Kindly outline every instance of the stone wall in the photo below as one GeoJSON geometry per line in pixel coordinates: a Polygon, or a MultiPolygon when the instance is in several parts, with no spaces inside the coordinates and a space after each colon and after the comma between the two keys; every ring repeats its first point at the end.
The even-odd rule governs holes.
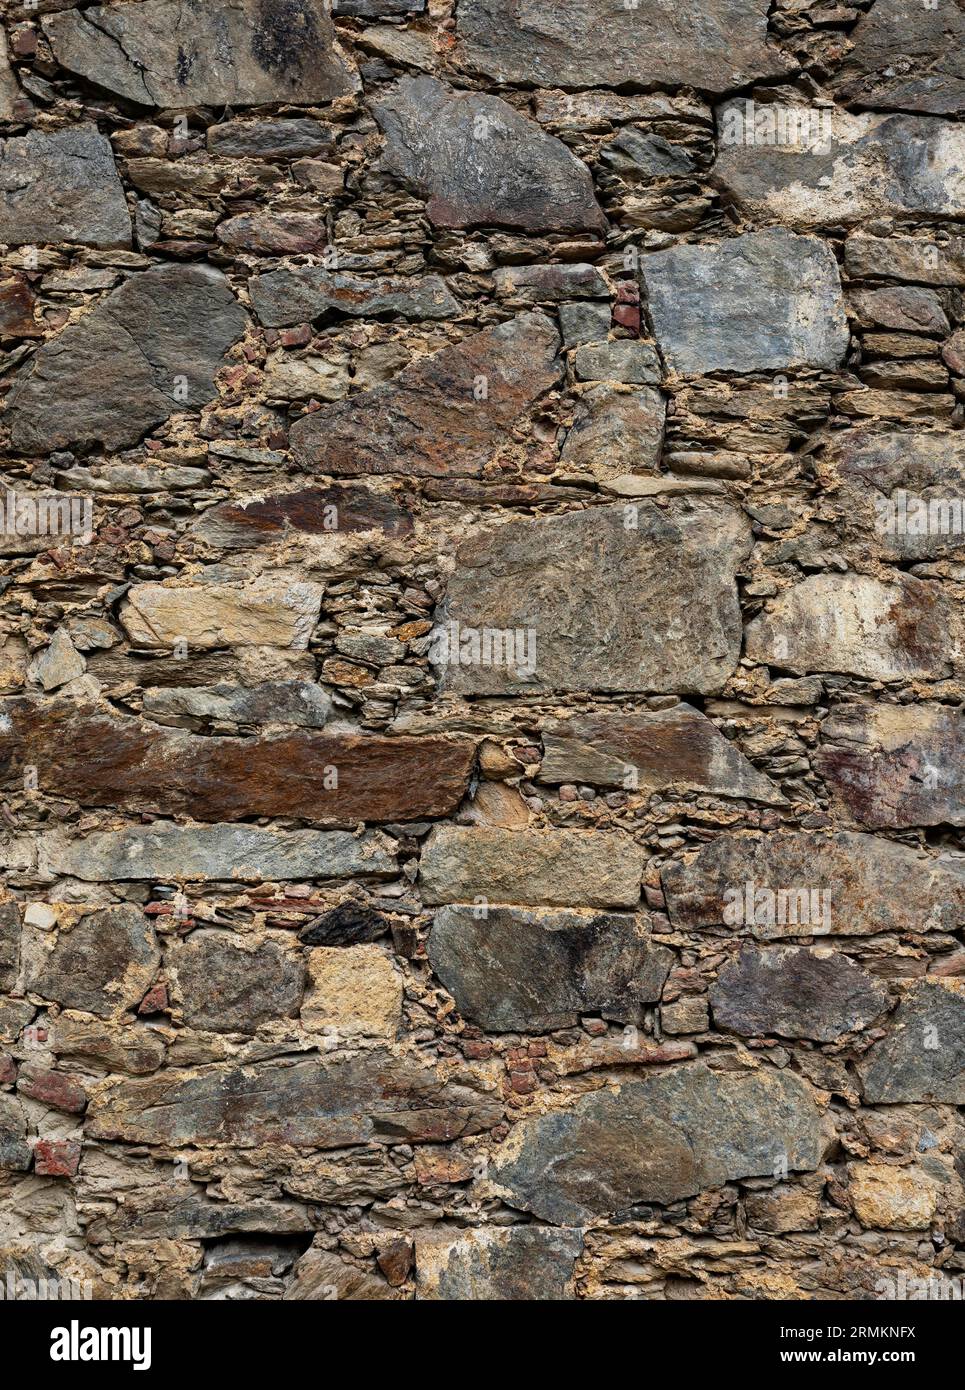
{"type": "Polygon", "coordinates": [[[134,0],[74,8],[65,0],[5,0],[0,70],[0,389],[3,393],[0,624],[0,1274],[77,1280],[109,1298],[412,1299],[868,1299],[911,1286],[960,1290],[965,1271],[961,1104],[965,1101],[965,773],[962,762],[965,192],[965,19],[956,0],[554,0],[333,0],[134,0]]]}

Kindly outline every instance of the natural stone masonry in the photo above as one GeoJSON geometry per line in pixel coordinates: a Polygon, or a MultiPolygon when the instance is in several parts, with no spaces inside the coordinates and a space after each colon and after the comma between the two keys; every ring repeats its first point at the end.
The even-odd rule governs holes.
{"type": "Polygon", "coordinates": [[[965,75],[961,0],[781,0],[100,0],[6,5],[0,43],[0,1279],[68,1279],[109,1301],[646,1301],[699,1303],[877,1300],[952,1291],[965,1273],[965,794],[963,764],[965,541],[965,75]]]}

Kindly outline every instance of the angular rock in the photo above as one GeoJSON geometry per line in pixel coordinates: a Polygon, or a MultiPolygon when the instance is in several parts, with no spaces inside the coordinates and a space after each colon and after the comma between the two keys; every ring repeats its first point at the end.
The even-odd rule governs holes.
{"type": "Polygon", "coordinates": [[[584,344],[574,355],[573,362],[575,377],[581,381],[616,381],[621,383],[659,385],[664,374],[656,350],[652,344],[635,340],[619,340],[584,344]]]}
{"type": "Polygon", "coordinates": [[[533,84],[543,87],[691,87],[714,94],[741,87],[754,80],[783,75],[791,67],[786,57],[766,43],[768,6],[765,0],[641,0],[635,7],[603,9],[593,0],[566,0],[549,8],[525,7],[517,0],[462,0],[457,17],[458,52],[464,66],[502,82],[533,84]]]}
{"type": "Polygon", "coordinates": [[[965,107],[965,16],[957,4],[926,5],[916,0],[875,0],[873,7],[861,16],[850,36],[851,42],[844,61],[830,82],[840,99],[861,107],[959,115],[965,107]]]}
{"type": "Polygon", "coordinates": [[[17,1084],[18,1094],[47,1106],[69,1114],[81,1114],[87,1106],[87,1094],[83,1086],[66,1074],[25,1061],[20,1068],[17,1084]]]}
{"type": "Polygon", "coordinates": [[[315,104],[330,101],[357,89],[358,77],[334,41],[334,27],[323,0],[142,0],[138,3],[65,10],[42,18],[43,30],[59,64],[138,105],[185,109],[195,104],[232,107],[273,103],[315,104]]]}
{"type": "Polygon", "coordinates": [[[123,1081],[93,1099],[87,1113],[87,1131],[90,1137],[162,1144],[219,1143],[241,1148],[269,1145],[332,1148],[353,1144],[393,1144],[443,1142],[492,1128],[502,1118],[503,1108],[495,1094],[485,1090],[480,1078],[467,1072],[445,1073],[410,1054],[377,1049],[347,1056],[332,1056],[290,1064],[274,1062],[244,1067],[225,1062],[196,1073],[168,1070],[154,1077],[123,1081]]]}
{"type": "Polygon", "coordinates": [[[178,882],[205,879],[259,882],[366,876],[389,876],[397,870],[391,840],[375,831],[358,836],[344,831],[289,831],[238,825],[183,826],[159,823],[68,838],[53,831],[39,840],[41,870],[93,882],[132,881],[178,882]]]}
{"type": "Polygon", "coordinates": [[[740,654],[741,630],[734,574],[751,546],[748,524],[743,514],[726,505],[681,501],[662,506],[648,500],[632,506],[606,505],[544,519],[515,521],[473,534],[458,548],[456,568],[435,621],[436,642],[429,658],[439,667],[444,689],[470,694],[534,693],[572,690],[630,692],[715,693],[733,672],[740,654]],[[512,637],[509,665],[505,644],[489,643],[490,665],[479,634],[512,637]],[[475,632],[479,643],[479,661],[469,641],[475,632]]]}
{"type": "Polygon", "coordinates": [[[790,1170],[815,1170],[822,1156],[819,1114],[807,1086],[796,1075],[767,1068],[754,1072],[714,1072],[701,1063],[677,1067],[619,1087],[584,1096],[571,1107],[521,1122],[511,1134],[490,1170],[494,1191],[511,1205],[558,1225],[575,1225],[649,1202],[667,1204],[742,1177],[773,1175],[778,1164],[790,1170]]]}
{"type": "Polygon", "coordinates": [[[265,576],[243,587],[216,585],[169,586],[155,583],[137,584],[128,589],[119,617],[132,642],[140,648],[170,648],[182,640],[191,648],[206,649],[227,646],[281,646],[305,651],[317,621],[323,593],[323,586],[279,577],[265,576]]]}
{"type": "Polygon", "coordinates": [[[434,1231],[416,1239],[416,1298],[420,1301],[559,1301],[575,1299],[573,1283],[574,1266],[583,1249],[583,1232],[575,1229],[558,1230],[533,1224],[504,1227],[485,1227],[466,1230],[434,1231]]]}
{"type": "Polygon", "coordinates": [[[389,494],[377,493],[359,484],[334,485],[223,502],[206,510],[191,532],[219,549],[245,549],[298,536],[324,536],[332,534],[353,534],[374,530],[390,537],[406,535],[413,530],[412,516],[389,494]]]}
{"type": "Polygon", "coordinates": [[[143,811],[148,804],[160,814],[188,815],[201,821],[233,821],[255,816],[296,817],[317,825],[356,827],[359,821],[386,823],[449,815],[465,795],[476,747],[466,739],[393,737],[301,731],[269,738],[226,738],[175,733],[129,719],[116,719],[74,702],[50,700],[40,706],[28,701],[7,701],[10,728],[0,732],[0,780],[22,786],[24,765],[37,767],[39,788],[51,794],[70,797],[81,804],[143,811]]]}
{"type": "Polygon", "coordinates": [[[266,940],[252,948],[228,932],[204,929],[192,932],[186,940],[174,944],[166,953],[166,964],[172,975],[188,1026],[220,1032],[254,1033],[263,1024],[292,1017],[298,1012],[305,985],[305,968],[299,953],[266,940]]]}
{"type": "Polygon", "coordinates": [[[636,908],[639,902],[643,852],[623,833],[556,830],[507,830],[445,825],[434,828],[424,846],[419,875],[425,903],[471,903],[481,898],[491,902],[540,906],[582,906],[602,908],[636,908]]]}
{"type": "Polygon", "coordinates": [[[574,264],[544,264],[499,266],[493,276],[497,298],[530,304],[549,303],[583,299],[610,299],[610,289],[601,272],[593,265],[578,263],[574,264]]]}
{"type": "Polygon", "coordinates": [[[390,934],[390,922],[385,916],[362,903],[347,901],[337,907],[313,920],[299,931],[299,941],[308,946],[344,947],[371,942],[382,936],[390,934]]]}
{"type": "Polygon", "coordinates": [[[26,1140],[26,1120],[20,1103],[14,1096],[0,1092],[0,1171],[25,1171],[29,1168],[31,1160],[31,1149],[26,1140]]]}
{"type": "Polygon", "coordinates": [[[954,933],[965,919],[965,858],[924,856],[911,847],[868,834],[779,831],[759,836],[721,835],[681,861],[668,863],[661,869],[661,881],[671,921],[678,931],[724,924],[732,931],[742,925],[760,940],[800,935],[871,935],[936,930],[954,933]],[[806,912],[802,898],[788,896],[782,922],[779,901],[770,912],[768,900],[762,899],[748,912],[747,884],[774,893],[799,889],[809,892],[806,912]],[[812,912],[810,896],[812,891],[821,894],[812,912]]]}
{"type": "Polygon", "coordinates": [[[219,242],[231,248],[275,256],[318,253],[325,249],[328,238],[327,223],[321,215],[297,212],[241,214],[227,219],[220,223],[216,232],[219,242]]]}
{"type": "Polygon", "coordinates": [[[873,1046],[859,1065],[865,1103],[869,1104],[930,1103],[965,1104],[965,997],[939,984],[918,983],[902,1000],[890,1021],[888,1035],[873,1046]]]}
{"type": "Polygon", "coordinates": [[[452,994],[463,1017],[491,1032],[547,1032],[576,1025],[581,1014],[596,1013],[619,1022],[639,1022],[643,1004],[657,1001],[675,957],[670,949],[651,943],[633,915],[566,911],[546,912],[506,908],[488,909],[484,916],[478,907],[444,907],[435,914],[427,948],[433,971],[452,994]]]}
{"type": "Polygon", "coordinates": [[[285,1291],[284,1299],[292,1301],[366,1301],[397,1300],[405,1296],[402,1291],[395,1289],[385,1280],[330,1251],[312,1248],[296,1263],[293,1281],[285,1291]]]}
{"type": "Polygon", "coordinates": [[[43,336],[43,331],[34,316],[36,297],[26,277],[16,274],[0,280],[0,340],[15,338],[35,338],[43,336]]]}
{"type": "Polygon", "coordinates": [[[916,1165],[900,1168],[882,1163],[854,1163],[848,1165],[848,1191],[855,1215],[865,1228],[909,1231],[929,1229],[937,1211],[939,1194],[937,1184],[925,1171],[916,1165]]]}
{"type": "Polygon", "coordinates": [[[386,171],[413,186],[427,200],[427,215],[436,226],[454,228],[482,225],[515,227],[528,231],[603,231],[604,221],[587,167],[561,142],[498,97],[472,92],[457,92],[431,77],[406,77],[372,108],[387,138],[382,163],[386,171]]]}
{"type": "Polygon", "coordinates": [[[50,1046],[55,1055],[80,1063],[87,1070],[93,1068],[133,1075],[147,1074],[155,1071],[164,1063],[166,1048],[163,1038],[155,1031],[145,1026],[119,1027],[89,1020],[80,1021],[62,1013],[51,1031],[50,1046]]]}
{"type": "Polygon", "coordinates": [[[600,481],[630,473],[643,473],[656,470],[659,465],[663,443],[666,402],[661,392],[648,388],[627,392],[605,385],[592,388],[581,397],[560,455],[561,465],[588,471],[600,481]]]}
{"type": "Polygon", "coordinates": [[[137,443],[145,433],[176,412],[201,408],[215,393],[214,376],[228,348],[241,336],[247,321],[224,276],[212,267],[172,265],[157,266],[135,275],[101,301],[85,317],[42,345],[18,378],[9,399],[8,415],[14,448],[25,453],[42,453],[71,446],[101,444],[114,451],[137,443]]]}
{"type": "Polygon", "coordinates": [[[20,943],[20,907],[15,901],[0,902],[0,992],[12,991],[15,987],[19,971],[20,943]]]}
{"type": "Polygon", "coordinates": [[[331,150],[335,140],[335,128],[316,119],[302,118],[297,119],[229,120],[207,127],[206,144],[210,153],[223,157],[248,158],[294,158],[319,154],[331,150]]]}
{"type": "Polygon", "coordinates": [[[719,371],[747,372],[805,366],[835,368],[842,364],[850,342],[837,264],[828,245],[814,237],[798,236],[780,227],[748,233],[715,244],[683,245],[642,257],[641,268],[658,343],[669,368],[684,376],[719,371]]]}
{"type": "Polygon", "coordinates": [[[28,669],[28,678],[43,687],[45,691],[53,690],[83,674],[87,664],[75,648],[65,628],[61,627],[55,630],[48,645],[34,660],[28,669]]]}
{"type": "Polygon", "coordinates": [[[940,585],[902,575],[887,583],[865,574],[815,574],[781,593],[764,613],[747,624],[744,649],[750,659],[798,673],[841,672],[874,680],[937,679],[950,675],[962,662],[965,631],[959,609],[940,585]]]}
{"type": "Polygon", "coordinates": [[[403,981],[386,954],[374,943],[347,946],[322,946],[310,951],[308,958],[309,987],[300,1013],[304,1029],[339,1037],[375,1037],[392,1041],[396,1038],[402,1019],[403,981]]]}
{"type": "Polygon", "coordinates": [[[817,950],[777,947],[767,949],[745,946],[738,957],[723,966],[709,996],[716,1026],[744,1036],[768,1036],[774,1034],[787,1038],[807,1038],[830,1043],[843,1034],[868,1026],[886,1007],[889,995],[873,978],[841,954],[824,948],[817,950]]]}
{"type": "Polygon", "coordinates": [[[965,720],[959,708],[937,704],[901,705],[838,704],[822,725],[821,742],[813,761],[815,769],[828,782],[836,802],[855,821],[876,829],[965,823],[965,766],[962,755],[965,720]]]}
{"type": "Polygon", "coordinates": [[[440,276],[430,275],[418,280],[406,278],[373,278],[329,271],[320,266],[300,266],[290,269],[280,269],[252,278],[249,283],[252,305],[259,320],[268,327],[279,327],[310,321],[332,311],[354,317],[371,317],[386,314],[397,315],[414,320],[454,318],[460,313],[460,306],[440,276]]]}
{"type": "Polygon", "coordinates": [[[887,278],[930,284],[960,286],[965,285],[965,237],[952,237],[936,242],[926,236],[906,237],[878,237],[856,232],[846,238],[844,247],[846,272],[853,279],[887,278]]]}
{"type": "Polygon", "coordinates": [[[21,98],[20,89],[10,65],[6,38],[5,34],[0,36],[0,120],[6,121],[13,120],[16,114],[18,102],[21,98]]]}
{"type": "Polygon", "coordinates": [[[903,286],[851,292],[851,304],[860,324],[866,327],[875,327],[913,333],[925,333],[945,337],[950,331],[950,325],[942,307],[941,300],[934,290],[903,286]]]}
{"type": "Polygon", "coordinates": [[[30,969],[29,989],[43,998],[73,1009],[106,1018],[136,1006],[153,980],[160,964],[160,956],[154,931],[139,908],[131,905],[122,905],[88,913],[69,930],[61,930],[52,949],[35,962],[30,969]]]}
{"type": "Polygon", "coordinates": [[[313,728],[324,728],[331,716],[331,699],[320,686],[306,682],[286,681],[267,681],[248,686],[221,685],[206,687],[161,687],[145,690],[143,702],[143,713],[161,722],[182,723],[194,729],[208,721],[261,725],[268,724],[313,728]]]}
{"type": "Polygon", "coordinates": [[[711,182],[728,194],[744,214],[765,222],[782,221],[799,227],[818,227],[911,213],[953,218],[965,212],[965,188],[961,174],[965,137],[959,125],[925,116],[858,115],[826,107],[773,107],[742,100],[718,107],[719,154],[711,172],[711,182]]]}
{"type": "Polygon", "coordinates": [[[479,476],[501,448],[510,444],[514,429],[534,402],[559,381],[558,353],[560,342],[555,326],[542,314],[524,313],[494,328],[486,329],[405,368],[392,381],[311,413],[295,422],[289,436],[296,461],[307,468],[324,464],[325,472],[334,476],[398,473],[408,477],[479,476]]]}
{"type": "Polygon", "coordinates": [[[668,709],[634,714],[607,711],[580,714],[541,726],[544,754],[538,780],[552,784],[574,783],[636,791],[663,790],[674,785],[696,792],[709,792],[776,804],[784,800],[779,789],[770,779],[755,770],[733,742],[724,737],[704,714],[683,701],[668,709]]]}
{"type": "Polygon", "coordinates": [[[130,247],[131,223],[123,188],[115,166],[111,144],[93,125],[79,125],[49,132],[32,130],[22,137],[0,140],[0,241],[12,245],[38,245],[67,242],[99,247],[130,247]]]}

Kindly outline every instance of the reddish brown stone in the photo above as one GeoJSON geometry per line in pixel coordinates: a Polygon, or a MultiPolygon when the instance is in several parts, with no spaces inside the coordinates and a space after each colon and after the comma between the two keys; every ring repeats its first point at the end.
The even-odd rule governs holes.
{"type": "Polygon", "coordinates": [[[142,1016],[149,1016],[162,1012],[168,1008],[169,1001],[166,985],[156,985],[147,992],[137,1009],[137,1013],[142,1016]]]}
{"type": "Polygon", "coordinates": [[[0,1085],[5,1084],[12,1084],[16,1079],[17,1073],[17,1069],[15,1061],[9,1054],[4,1053],[0,1055],[0,1085]]]}
{"type": "Polygon", "coordinates": [[[21,1095],[67,1113],[82,1113],[87,1106],[87,1093],[80,1084],[65,1074],[28,1064],[21,1066],[17,1089],[21,1095]]]}
{"type": "Polygon", "coordinates": [[[412,1268],[414,1260],[414,1246],[408,1239],[398,1238],[390,1242],[379,1250],[376,1259],[379,1267],[390,1285],[396,1288],[405,1282],[412,1268]]]}
{"type": "Polygon", "coordinates": [[[437,736],[391,738],[365,734],[327,734],[301,731],[272,738],[197,737],[129,719],[110,718],[91,707],[55,700],[43,704],[12,699],[7,706],[9,729],[0,735],[0,781],[7,786],[22,785],[25,766],[36,767],[39,790],[86,805],[189,815],[201,821],[233,821],[253,816],[298,817],[316,825],[353,826],[360,821],[403,821],[451,814],[464,796],[475,754],[473,741],[437,736]]]}
{"type": "Polygon", "coordinates": [[[377,530],[390,537],[406,535],[412,531],[412,517],[391,493],[379,493],[363,486],[336,484],[328,487],[308,488],[288,493],[273,494],[246,502],[225,502],[209,510],[197,524],[195,533],[212,544],[230,549],[246,548],[284,538],[292,533],[310,535],[345,534],[377,530]]]}
{"type": "Polygon", "coordinates": [[[37,338],[43,335],[43,328],[35,322],[33,312],[36,299],[25,277],[18,275],[13,275],[0,281],[0,339],[23,337],[37,338]]]}
{"type": "Polygon", "coordinates": [[[80,1142],[68,1141],[38,1140],[34,1147],[34,1170],[37,1175],[53,1177],[73,1177],[78,1171],[82,1148],[80,1142]]]}
{"type": "Polygon", "coordinates": [[[278,213],[240,214],[221,223],[216,230],[219,241],[232,248],[275,255],[310,253],[324,249],[328,237],[325,220],[312,214],[290,212],[278,213]]]}

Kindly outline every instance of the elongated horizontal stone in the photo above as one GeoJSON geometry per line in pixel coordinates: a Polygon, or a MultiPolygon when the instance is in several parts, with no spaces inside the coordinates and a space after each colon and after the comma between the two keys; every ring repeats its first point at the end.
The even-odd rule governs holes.
{"type": "Polygon", "coordinates": [[[168,722],[195,729],[207,721],[225,721],[243,725],[285,725],[310,728],[322,728],[329,722],[332,710],[331,699],[320,686],[307,682],[283,681],[267,681],[248,686],[223,684],[215,686],[181,687],[157,687],[145,691],[142,708],[144,714],[162,723],[168,722]]]}
{"type": "Polygon", "coordinates": [[[31,131],[24,136],[0,141],[0,241],[13,245],[67,242],[102,247],[126,247],[131,245],[131,220],[109,140],[90,124],[48,132],[31,131]]]}
{"type": "Polygon", "coordinates": [[[176,412],[201,408],[215,393],[214,376],[228,348],[240,337],[248,320],[222,273],[209,266],[158,265],[135,275],[101,301],[87,315],[41,346],[18,378],[9,398],[8,415],[13,446],[24,453],[42,453],[75,445],[103,444],[110,451],[136,444],[146,432],[176,412]]]}
{"type": "Polygon", "coordinates": [[[745,1036],[778,1035],[789,1038],[807,1038],[830,1043],[843,1034],[870,1024],[886,1007],[889,995],[873,978],[841,954],[824,949],[744,947],[738,958],[724,965],[709,995],[716,1026],[745,1036]]]}
{"type": "Polygon", "coordinates": [[[871,827],[894,828],[947,824],[965,825],[965,761],[962,757],[965,721],[959,708],[936,704],[902,705],[838,704],[822,724],[821,741],[813,763],[829,785],[836,802],[854,821],[871,827]]]}
{"type": "Polygon", "coordinates": [[[524,313],[494,328],[486,329],[426,359],[411,364],[388,383],[327,406],[296,421],[289,434],[295,459],[304,466],[324,465],[325,473],[338,476],[363,474],[400,473],[407,476],[479,476],[485,467],[512,438],[513,429],[530,406],[559,380],[559,335],[550,320],[539,313],[524,313]]]}
{"type": "Polygon", "coordinates": [[[238,645],[279,646],[305,650],[318,617],[323,591],[322,585],[267,576],[240,588],[221,585],[168,586],[154,583],[135,585],[128,590],[119,617],[133,644],[143,648],[173,647],[179,640],[200,649],[238,645]]]}
{"type": "Polygon", "coordinates": [[[389,314],[416,320],[452,318],[459,314],[460,306],[440,276],[431,275],[419,280],[404,278],[373,278],[353,274],[332,272],[316,265],[272,271],[252,278],[249,287],[253,308],[260,321],[267,326],[278,327],[312,320],[330,311],[356,317],[389,314]]]}
{"type": "Polygon", "coordinates": [[[506,830],[446,825],[435,828],[424,846],[419,875],[425,902],[434,904],[472,901],[481,897],[493,903],[532,905],[634,908],[639,904],[643,852],[623,833],[556,830],[506,830]]]}
{"type": "Polygon", "coordinates": [[[542,726],[544,755],[538,780],[554,784],[574,782],[632,790],[661,790],[674,785],[694,791],[711,792],[770,803],[784,800],[777,786],[754,768],[734,744],[724,737],[704,714],[683,701],[668,709],[637,714],[604,711],[582,714],[542,726]]]}
{"type": "Polygon", "coordinates": [[[569,1110],[557,1110],[517,1125],[490,1170],[494,1190],[510,1204],[556,1224],[578,1224],[647,1202],[669,1203],[741,1177],[772,1175],[778,1165],[792,1171],[816,1169],[822,1153],[819,1115],[807,1086],[795,1075],[768,1069],[747,1073],[716,1073],[702,1064],[685,1065],[579,1099],[569,1110]]]}
{"type": "Polygon", "coordinates": [[[815,237],[797,236],[781,227],[709,244],[680,246],[642,257],[641,266],[657,339],[669,368],[684,376],[719,371],[745,372],[806,366],[835,368],[842,363],[850,341],[837,264],[829,247],[815,237]]]}
{"type": "Polygon", "coordinates": [[[502,1117],[502,1103],[473,1076],[461,1072],[450,1076],[410,1055],[377,1049],[354,1056],[246,1067],[222,1064],[197,1073],[169,1071],[154,1077],[124,1081],[93,1099],[87,1114],[87,1131],[92,1137],[161,1144],[221,1143],[241,1148],[264,1145],[329,1148],[368,1143],[444,1142],[493,1127],[502,1117]]]}
{"type": "Polygon", "coordinates": [[[744,213],[762,221],[782,221],[802,228],[859,222],[876,216],[913,213],[955,217],[965,212],[965,187],[961,172],[965,149],[965,134],[958,124],[925,116],[854,114],[833,108],[772,106],[741,100],[717,108],[718,154],[710,180],[727,193],[744,213]]]}
{"type": "Polygon", "coordinates": [[[772,832],[761,836],[721,835],[682,860],[665,864],[660,874],[672,924],[682,930],[720,925],[733,929],[743,927],[761,939],[803,935],[864,935],[937,930],[954,933],[965,920],[965,857],[927,857],[911,847],[871,835],[858,833],[772,832]],[[782,921],[779,889],[786,894],[782,921]],[[807,892],[806,902],[791,890],[807,892]],[[774,895],[757,897],[758,889],[774,895]]]}
{"type": "Polygon", "coordinates": [[[192,932],[186,940],[174,944],[166,953],[166,966],[171,975],[187,1025],[222,1032],[254,1033],[260,1025],[291,1017],[298,1012],[305,986],[305,965],[299,953],[269,940],[253,946],[229,932],[203,929],[192,932]]]}
{"type": "Polygon", "coordinates": [[[508,908],[479,909],[469,906],[452,906],[436,912],[427,950],[434,972],[453,995],[462,1016],[490,1031],[549,1031],[574,1025],[582,1013],[598,1013],[621,1022],[639,1021],[643,1004],[657,1001],[675,956],[668,948],[652,944],[632,914],[528,911],[508,908]]]}
{"type": "Polygon", "coordinates": [[[239,106],[281,102],[308,104],[326,102],[355,90],[359,78],[334,41],[334,27],[323,0],[142,0],[138,3],[65,10],[42,19],[44,32],[57,59],[64,67],[133,102],[147,106],[186,108],[196,104],[239,106]]]}
{"type": "Polygon", "coordinates": [[[902,1000],[890,1021],[887,1036],[873,1046],[859,1066],[865,1101],[870,1104],[931,1103],[965,1104],[965,997],[939,984],[918,983],[902,1000]]]}
{"type": "Polygon", "coordinates": [[[365,734],[330,735],[300,731],[271,738],[224,738],[175,733],[131,720],[116,719],[68,701],[33,702],[8,700],[9,730],[0,733],[0,775],[5,785],[22,784],[24,766],[36,766],[39,789],[88,805],[143,811],[148,805],[161,814],[186,815],[202,821],[232,821],[258,815],[296,817],[318,825],[354,827],[359,821],[394,822],[451,814],[465,793],[476,747],[471,741],[445,738],[387,738],[365,734]]]}
{"type": "Polygon", "coordinates": [[[209,152],[225,157],[252,158],[293,158],[330,152],[334,144],[335,128],[314,118],[297,119],[229,120],[208,127],[205,140],[209,152]]]}
{"type": "Polygon", "coordinates": [[[916,0],[876,0],[870,10],[862,14],[852,33],[844,61],[830,81],[839,98],[861,107],[957,114],[965,108],[965,17],[957,4],[923,4],[916,0]]]}
{"type": "Polygon", "coordinates": [[[49,1044],[55,1055],[80,1063],[86,1069],[93,1068],[133,1075],[148,1074],[157,1070],[164,1061],[167,1049],[163,1038],[156,1031],[143,1025],[124,1027],[92,1020],[72,1018],[69,1014],[61,1014],[49,1031],[49,1044]]]}
{"type": "Polygon", "coordinates": [[[464,66],[500,81],[547,87],[691,87],[714,94],[741,87],[754,80],[785,74],[791,65],[776,48],[767,45],[767,0],[642,0],[632,7],[604,6],[597,0],[567,0],[549,7],[526,5],[520,0],[462,0],[457,16],[458,51],[464,66]]]}
{"type": "Polygon", "coordinates": [[[414,186],[428,200],[426,214],[436,226],[458,228],[480,225],[517,227],[528,231],[581,230],[603,231],[604,221],[587,167],[560,141],[500,98],[475,92],[457,92],[431,77],[404,78],[372,109],[387,138],[382,160],[384,169],[414,186]]]}
{"type": "Polygon", "coordinates": [[[42,871],[94,882],[129,881],[181,881],[213,879],[257,882],[389,875],[397,869],[390,839],[374,831],[358,836],[345,831],[287,831],[236,825],[186,826],[157,823],[115,831],[96,832],[71,839],[55,831],[39,838],[39,866],[42,871]]]}
{"type": "Polygon", "coordinates": [[[844,245],[845,269],[852,279],[888,278],[926,284],[965,286],[965,238],[959,236],[937,241],[926,235],[879,237],[856,232],[849,235],[844,245]]]}
{"type": "Polygon", "coordinates": [[[323,536],[358,533],[373,530],[394,537],[411,533],[413,526],[411,514],[390,494],[376,492],[362,485],[336,484],[326,487],[316,487],[221,503],[205,511],[191,532],[215,547],[236,550],[302,536],[323,536]]]}
{"type": "Polygon", "coordinates": [[[444,602],[436,612],[435,641],[429,657],[437,665],[444,689],[470,694],[537,693],[551,691],[649,691],[681,693],[718,691],[735,668],[740,655],[741,633],[735,575],[751,544],[747,519],[729,505],[675,500],[663,507],[648,499],[632,506],[606,505],[544,519],[513,522],[473,534],[460,546],[444,602]],[[489,661],[481,640],[488,632],[490,641],[489,661]]]}
{"type": "Polygon", "coordinates": [[[140,909],[132,905],[122,905],[88,913],[69,929],[61,929],[51,950],[38,955],[31,964],[28,986],[31,991],[66,1008],[108,1017],[122,1010],[135,1007],[152,983],[161,959],[154,931],[140,909]]]}
{"type": "Polygon", "coordinates": [[[902,575],[890,583],[862,574],[819,574],[808,578],[779,595],[763,614],[748,624],[744,638],[747,657],[798,673],[841,672],[873,679],[896,680],[911,677],[938,679],[952,674],[965,657],[965,628],[958,605],[938,585],[902,575]]]}
{"type": "Polygon", "coordinates": [[[434,1231],[416,1239],[416,1300],[451,1301],[557,1301],[574,1299],[573,1276],[575,1263],[583,1248],[583,1231],[572,1229],[559,1230],[533,1224],[454,1231],[434,1231]]]}

